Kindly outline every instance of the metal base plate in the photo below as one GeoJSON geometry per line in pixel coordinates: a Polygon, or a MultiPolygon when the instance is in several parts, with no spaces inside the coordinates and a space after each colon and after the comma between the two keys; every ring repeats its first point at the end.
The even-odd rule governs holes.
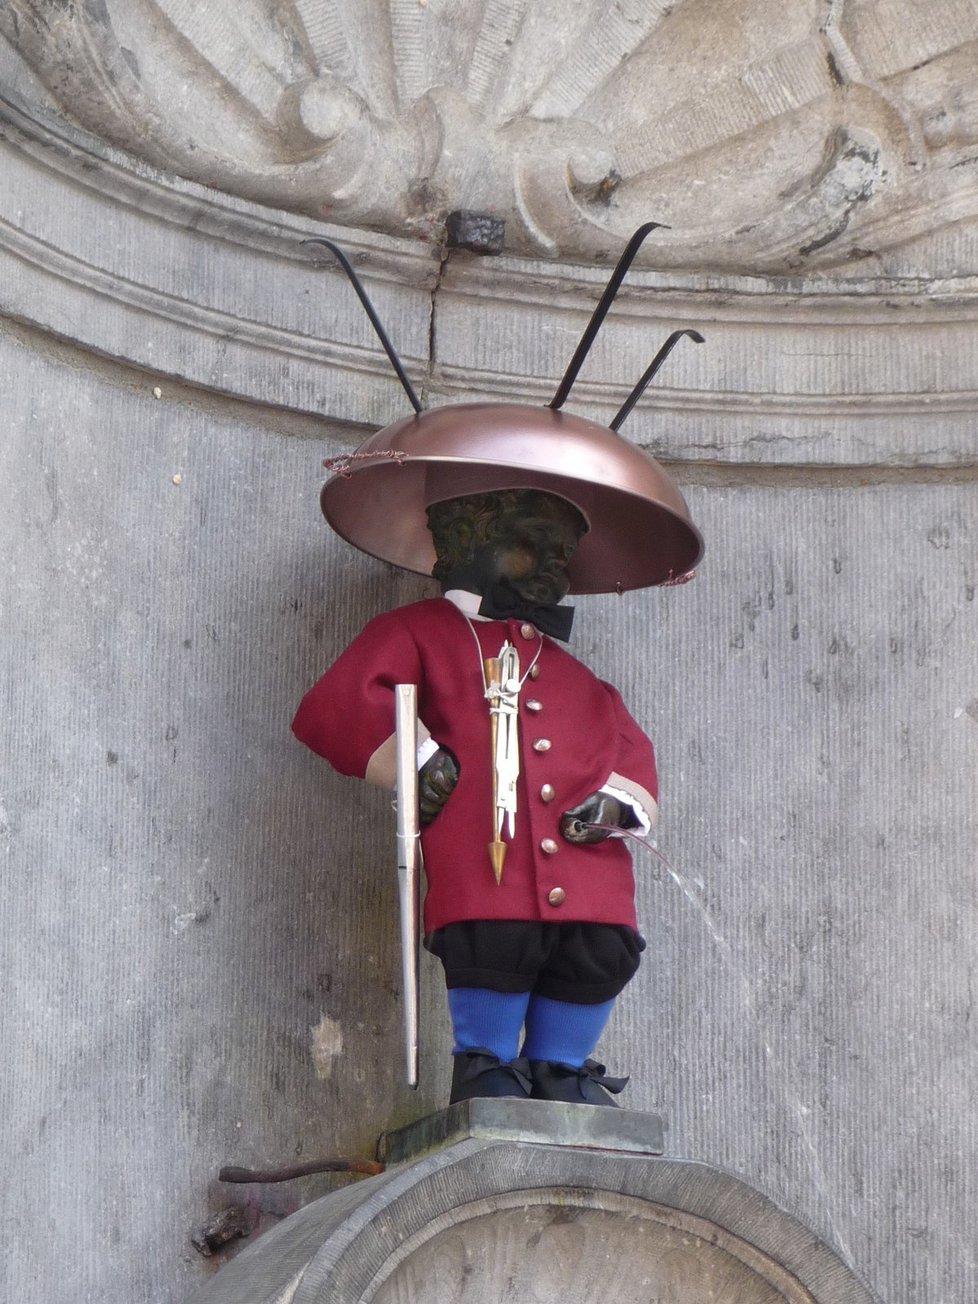
{"type": "Polygon", "coordinates": [[[472,1138],[492,1139],[647,1155],[662,1155],[664,1124],[660,1115],[617,1108],[508,1098],[479,1098],[457,1103],[396,1131],[381,1135],[377,1156],[389,1165],[413,1160],[426,1153],[472,1138]]]}

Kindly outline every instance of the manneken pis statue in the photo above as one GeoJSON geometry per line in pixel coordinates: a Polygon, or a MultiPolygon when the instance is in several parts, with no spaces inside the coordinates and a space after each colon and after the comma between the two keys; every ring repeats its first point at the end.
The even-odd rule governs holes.
{"type": "Polygon", "coordinates": [[[508,1096],[611,1106],[626,1080],[612,1078],[590,1057],[620,992],[636,972],[645,943],[637,930],[631,858],[617,829],[648,832],[656,814],[657,780],[652,745],[625,708],[616,689],[597,678],[559,644],[569,636],[571,609],[559,604],[569,590],[567,567],[589,525],[583,511],[567,498],[537,488],[468,494],[429,504],[427,513],[443,595],[374,618],[305,697],[292,724],[297,737],[339,771],[387,787],[394,784],[394,687],[401,682],[417,684],[422,842],[427,883],[424,911],[425,947],[443,962],[454,1041],[453,1101],[480,1096],[508,1096]],[[494,803],[493,756],[499,745],[490,709],[492,668],[501,665],[517,763],[512,807],[496,824],[497,857],[487,853],[494,803]]]}

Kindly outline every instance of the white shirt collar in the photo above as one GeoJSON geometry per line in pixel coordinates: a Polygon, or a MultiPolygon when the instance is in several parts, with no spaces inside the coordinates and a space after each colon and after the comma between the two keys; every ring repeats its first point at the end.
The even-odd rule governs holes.
{"type": "Polygon", "coordinates": [[[474,593],[461,589],[452,589],[445,592],[443,596],[460,610],[464,614],[474,619],[483,620],[490,619],[479,614],[479,610],[482,600],[482,595],[474,593]]]}

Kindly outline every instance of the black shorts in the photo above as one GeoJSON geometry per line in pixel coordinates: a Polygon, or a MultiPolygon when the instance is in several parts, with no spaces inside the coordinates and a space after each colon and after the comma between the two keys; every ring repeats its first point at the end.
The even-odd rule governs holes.
{"type": "Polygon", "coordinates": [[[440,959],[444,967],[447,988],[468,987],[515,993],[530,991],[550,999],[577,1004],[599,1004],[617,997],[637,971],[646,942],[630,927],[588,923],[555,924],[530,921],[464,921],[445,926],[424,938],[425,948],[440,959]]]}

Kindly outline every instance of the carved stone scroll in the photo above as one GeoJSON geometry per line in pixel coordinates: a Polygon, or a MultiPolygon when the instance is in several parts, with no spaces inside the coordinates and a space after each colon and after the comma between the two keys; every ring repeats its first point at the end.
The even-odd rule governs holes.
{"type": "Polygon", "coordinates": [[[509,252],[599,262],[644,219],[668,223],[673,232],[642,251],[645,266],[784,276],[821,271],[913,274],[942,260],[948,273],[959,265],[978,217],[978,95],[974,92],[978,15],[972,2],[921,6],[918,0],[658,0],[607,5],[601,0],[429,0],[295,0],[290,5],[261,0],[117,0],[68,6],[47,0],[8,0],[0,26],[70,116],[96,134],[168,171],[262,204],[394,235],[440,239],[447,213],[464,208],[505,218],[509,252]]]}

